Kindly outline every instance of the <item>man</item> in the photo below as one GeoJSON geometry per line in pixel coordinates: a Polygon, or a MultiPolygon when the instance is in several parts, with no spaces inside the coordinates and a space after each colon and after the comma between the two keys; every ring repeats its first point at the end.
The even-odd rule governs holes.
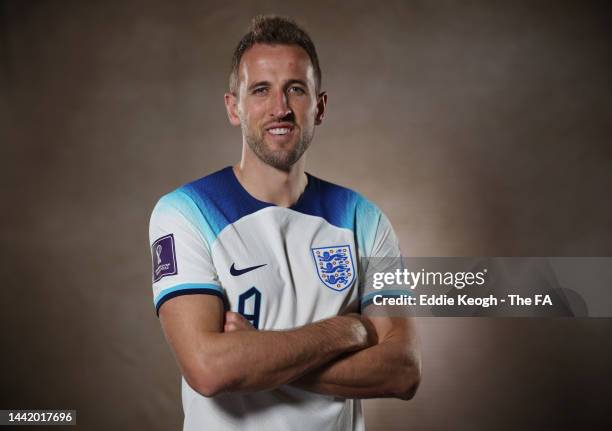
{"type": "Polygon", "coordinates": [[[235,51],[229,91],[224,97],[230,124],[242,127],[243,142],[241,162],[186,185],[161,198],[152,213],[150,231],[153,262],[154,301],[166,337],[181,370],[185,430],[352,430],[364,428],[359,398],[384,397],[411,398],[419,384],[420,368],[413,326],[410,319],[368,315],[369,306],[361,305],[366,270],[359,259],[366,256],[399,256],[399,246],[388,220],[374,205],[356,193],[305,174],[305,153],[314,135],[314,128],[323,121],[328,96],[321,89],[321,74],[314,46],[308,35],[292,21],[277,17],[257,17],[235,51]]]}

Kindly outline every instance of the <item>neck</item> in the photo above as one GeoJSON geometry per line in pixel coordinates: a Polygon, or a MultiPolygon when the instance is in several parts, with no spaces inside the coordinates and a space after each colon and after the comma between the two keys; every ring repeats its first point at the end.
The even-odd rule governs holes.
{"type": "Polygon", "coordinates": [[[304,171],[305,165],[305,156],[303,156],[287,171],[280,170],[264,163],[254,154],[247,148],[243,147],[242,158],[239,164],[233,166],[234,172],[238,180],[248,193],[259,200],[283,207],[289,207],[296,203],[303,192],[307,184],[307,178],[304,171]]]}

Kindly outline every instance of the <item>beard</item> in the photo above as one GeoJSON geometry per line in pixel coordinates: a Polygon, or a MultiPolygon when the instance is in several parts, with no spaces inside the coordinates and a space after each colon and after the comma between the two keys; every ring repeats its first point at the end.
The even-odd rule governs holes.
{"type": "Polygon", "coordinates": [[[260,160],[270,166],[283,171],[288,172],[293,165],[299,160],[310,145],[314,134],[314,128],[309,131],[303,131],[305,130],[294,125],[294,130],[299,131],[296,144],[287,149],[272,150],[268,144],[266,144],[264,136],[265,132],[261,133],[254,132],[243,126],[243,132],[245,136],[247,144],[260,160]]]}

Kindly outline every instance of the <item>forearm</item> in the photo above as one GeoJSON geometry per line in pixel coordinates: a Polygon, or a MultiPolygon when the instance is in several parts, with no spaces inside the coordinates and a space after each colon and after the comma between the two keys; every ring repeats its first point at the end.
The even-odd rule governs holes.
{"type": "Polygon", "coordinates": [[[309,391],[346,398],[369,398],[392,397],[410,399],[418,383],[419,373],[417,360],[408,360],[406,356],[394,354],[396,349],[389,345],[377,345],[343,357],[309,373],[293,383],[296,386],[309,391]]]}
{"type": "Polygon", "coordinates": [[[199,361],[201,366],[198,380],[206,393],[212,395],[224,391],[254,391],[270,389],[289,382],[347,352],[353,352],[367,346],[367,332],[362,323],[355,317],[339,316],[287,331],[244,331],[217,333],[210,333],[203,340],[199,361]]]}
{"type": "Polygon", "coordinates": [[[420,359],[413,330],[396,321],[396,329],[384,335],[377,345],[353,353],[344,355],[305,375],[291,384],[306,390],[323,394],[349,398],[361,398],[392,397],[404,399],[410,399],[414,395],[420,381],[420,359]]]}

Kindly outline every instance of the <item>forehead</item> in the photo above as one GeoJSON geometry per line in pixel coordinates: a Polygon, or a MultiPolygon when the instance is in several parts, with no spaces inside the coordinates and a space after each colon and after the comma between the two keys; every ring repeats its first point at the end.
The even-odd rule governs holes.
{"type": "Polygon", "coordinates": [[[267,81],[296,79],[300,80],[309,81],[314,85],[314,71],[310,58],[305,50],[299,46],[295,45],[281,45],[255,44],[244,53],[240,63],[239,73],[240,81],[249,84],[256,81],[267,81]]]}

